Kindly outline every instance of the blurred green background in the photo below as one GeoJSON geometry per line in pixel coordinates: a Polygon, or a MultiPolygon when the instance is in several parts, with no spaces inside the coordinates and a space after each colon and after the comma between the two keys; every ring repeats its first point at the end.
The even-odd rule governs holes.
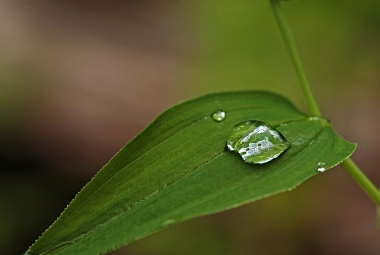
{"type": "MultiPolygon", "coordinates": [[[[152,1],[49,0],[20,1],[2,0],[0,4],[0,248],[1,254],[20,254],[47,228],[84,184],[127,142],[162,111],[177,102],[212,91],[247,89],[264,89],[278,92],[289,98],[302,110],[306,110],[295,74],[273,18],[268,0],[202,1],[152,1]]],[[[293,191],[222,213],[196,219],[174,226],[143,239],[110,254],[117,255],[215,254],[222,255],[275,254],[380,254],[379,231],[376,227],[375,206],[341,168],[337,167],[308,181],[293,191]]],[[[294,33],[308,77],[324,115],[332,121],[336,130],[347,140],[360,144],[353,157],[376,185],[380,183],[379,159],[380,153],[380,92],[380,0],[355,0],[300,0],[283,4],[294,33]]]]}

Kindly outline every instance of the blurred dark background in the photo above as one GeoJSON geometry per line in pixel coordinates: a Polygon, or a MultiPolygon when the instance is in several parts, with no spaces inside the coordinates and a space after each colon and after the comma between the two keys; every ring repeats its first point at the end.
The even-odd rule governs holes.
{"type": "MultiPolygon", "coordinates": [[[[292,67],[273,19],[268,0],[202,1],[144,0],[140,1],[60,0],[11,1],[1,0],[0,6],[0,249],[2,254],[21,254],[47,228],[84,184],[122,147],[162,111],[177,102],[212,91],[243,89],[264,89],[278,92],[288,97],[301,109],[305,110],[305,105],[292,67]]],[[[117,255],[136,255],[211,254],[226,255],[270,254],[380,254],[379,231],[376,226],[375,206],[342,168],[338,167],[308,181],[293,191],[222,213],[196,219],[174,226],[143,239],[110,254],[117,255]]],[[[353,158],[377,186],[380,182],[379,158],[380,144],[379,128],[380,84],[380,0],[353,1],[308,0],[284,3],[284,9],[293,28],[306,71],[323,112],[334,124],[335,129],[346,139],[360,144],[353,158]]]]}

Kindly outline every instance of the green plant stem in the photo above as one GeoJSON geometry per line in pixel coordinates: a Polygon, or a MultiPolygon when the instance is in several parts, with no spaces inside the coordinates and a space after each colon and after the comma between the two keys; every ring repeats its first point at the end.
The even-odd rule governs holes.
{"type": "Polygon", "coordinates": [[[310,114],[313,116],[321,117],[321,114],[314,97],[309,85],[304,71],[301,62],[295,42],[289,25],[285,17],[282,12],[280,4],[277,0],[270,0],[274,15],[282,35],[285,42],[286,47],[289,53],[296,71],[299,80],[301,85],[302,91],[306,100],[310,114]]]}
{"type": "Polygon", "coordinates": [[[374,202],[379,206],[380,206],[380,192],[376,187],[367,177],[353,161],[349,158],[340,163],[342,166],[349,174],[361,187],[374,202]]]}
{"type": "MultiPolygon", "coordinates": [[[[297,74],[299,80],[301,85],[302,90],[307,102],[309,111],[311,115],[319,117],[321,116],[321,114],[307,80],[300,59],[296,45],[289,25],[281,9],[280,4],[278,0],[270,0],[274,15],[282,35],[285,42],[286,47],[290,55],[297,74]]],[[[379,207],[380,205],[380,191],[376,187],[366,176],[354,162],[349,158],[340,163],[342,166],[367,194],[379,207]]]]}

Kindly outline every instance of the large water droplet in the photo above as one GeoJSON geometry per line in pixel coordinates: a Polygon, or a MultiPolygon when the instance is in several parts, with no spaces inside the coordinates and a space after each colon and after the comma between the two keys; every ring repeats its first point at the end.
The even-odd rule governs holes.
{"type": "Polygon", "coordinates": [[[317,165],[317,171],[320,172],[325,172],[326,170],[326,163],[324,162],[319,162],[317,165]]]}
{"type": "Polygon", "coordinates": [[[214,112],[212,115],[212,117],[215,121],[220,122],[224,120],[226,116],[226,113],[223,111],[216,111],[218,112],[214,112]]]}
{"type": "Polygon", "coordinates": [[[242,158],[246,163],[259,164],[266,163],[278,157],[289,148],[289,144],[280,132],[268,124],[258,121],[253,120],[240,123],[235,126],[227,142],[227,148],[231,151],[239,153],[242,158]]]}

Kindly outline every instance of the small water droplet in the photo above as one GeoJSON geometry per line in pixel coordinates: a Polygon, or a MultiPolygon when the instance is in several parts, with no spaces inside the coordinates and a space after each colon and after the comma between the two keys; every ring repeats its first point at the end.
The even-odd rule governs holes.
{"type": "Polygon", "coordinates": [[[219,111],[213,113],[212,116],[212,117],[215,121],[220,122],[224,120],[226,116],[226,113],[223,111],[219,110],[219,111]]]}
{"type": "Polygon", "coordinates": [[[247,121],[237,124],[234,128],[227,142],[227,148],[231,151],[239,153],[242,158],[246,163],[259,164],[264,164],[278,157],[289,148],[289,144],[281,133],[270,125],[260,121],[253,121],[247,121]]]}
{"type": "Polygon", "coordinates": [[[163,222],[163,226],[167,226],[175,223],[177,221],[173,219],[168,219],[163,222]]]}
{"type": "Polygon", "coordinates": [[[326,170],[326,163],[324,162],[319,162],[317,165],[317,171],[320,172],[325,172],[326,170]]]}

